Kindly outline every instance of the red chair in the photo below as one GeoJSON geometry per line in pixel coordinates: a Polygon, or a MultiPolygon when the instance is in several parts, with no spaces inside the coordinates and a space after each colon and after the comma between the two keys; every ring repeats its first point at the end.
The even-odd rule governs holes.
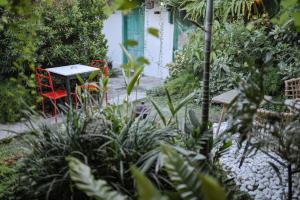
{"type": "MultiPolygon", "coordinates": [[[[109,77],[109,70],[106,60],[92,60],[90,65],[91,67],[100,68],[98,69],[102,70],[104,77],[107,78],[109,77]]],[[[92,91],[97,91],[98,89],[98,88],[96,83],[91,83],[84,85],[80,86],[82,90],[83,89],[86,89],[92,91]]],[[[105,99],[106,103],[108,102],[107,91],[105,94],[105,99]]]]}
{"type": "Polygon", "coordinates": [[[38,83],[39,89],[39,95],[43,96],[42,97],[42,109],[45,114],[45,107],[44,102],[45,104],[45,98],[47,98],[51,100],[54,106],[54,115],[56,119],[57,111],[57,100],[63,98],[65,98],[66,100],[67,95],[67,91],[65,90],[55,90],[53,84],[52,78],[50,72],[44,69],[40,68],[36,68],[36,78],[38,83]]]}

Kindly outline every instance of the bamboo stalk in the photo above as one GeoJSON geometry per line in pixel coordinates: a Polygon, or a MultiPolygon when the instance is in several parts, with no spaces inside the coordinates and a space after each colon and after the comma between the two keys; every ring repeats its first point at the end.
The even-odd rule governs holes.
{"type": "Polygon", "coordinates": [[[206,8],[205,27],[205,38],[204,59],[204,63],[203,84],[203,94],[202,115],[202,131],[206,131],[208,127],[209,115],[209,104],[210,106],[209,97],[209,92],[210,88],[209,88],[210,68],[210,60],[211,52],[212,34],[213,14],[213,0],[207,0],[206,8]]]}

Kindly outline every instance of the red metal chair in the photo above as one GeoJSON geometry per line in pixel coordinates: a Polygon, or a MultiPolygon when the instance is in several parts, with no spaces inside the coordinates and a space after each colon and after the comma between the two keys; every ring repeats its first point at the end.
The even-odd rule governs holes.
{"type": "MultiPolygon", "coordinates": [[[[102,70],[104,77],[107,78],[109,77],[109,70],[106,60],[92,60],[90,65],[91,67],[100,68],[98,69],[102,70]]],[[[84,85],[80,86],[82,90],[83,89],[86,89],[92,91],[97,91],[98,89],[97,84],[95,83],[91,83],[84,85]]],[[[105,100],[107,104],[108,100],[107,92],[105,92],[105,100]]]]}
{"type": "Polygon", "coordinates": [[[36,78],[38,83],[39,89],[39,95],[43,96],[42,97],[42,109],[45,114],[45,98],[47,98],[51,100],[54,106],[54,115],[56,118],[57,112],[57,100],[63,98],[65,98],[66,100],[67,95],[67,91],[65,90],[55,90],[53,84],[52,78],[50,72],[44,69],[40,68],[36,68],[36,78]]]}

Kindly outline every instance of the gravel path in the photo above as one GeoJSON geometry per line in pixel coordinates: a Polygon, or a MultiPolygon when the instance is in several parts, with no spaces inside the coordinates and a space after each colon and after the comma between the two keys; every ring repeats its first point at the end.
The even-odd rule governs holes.
{"type": "MultiPolygon", "coordinates": [[[[235,143],[230,147],[229,151],[220,158],[220,162],[224,170],[228,172],[230,177],[233,178],[242,191],[248,192],[255,200],[285,200],[288,189],[287,184],[287,169],[274,162],[273,160],[263,153],[259,151],[254,155],[250,155],[245,159],[244,163],[240,169],[239,165],[242,154],[242,150],[238,148],[237,144],[235,143]],[[275,163],[279,169],[282,176],[280,179],[277,174],[270,165],[269,162],[275,163]]],[[[300,174],[293,175],[293,183],[294,199],[300,199],[300,174]]],[[[223,123],[221,130],[225,129],[226,125],[227,124],[223,123]]],[[[275,157],[282,161],[279,157],[270,152],[275,157]]]]}

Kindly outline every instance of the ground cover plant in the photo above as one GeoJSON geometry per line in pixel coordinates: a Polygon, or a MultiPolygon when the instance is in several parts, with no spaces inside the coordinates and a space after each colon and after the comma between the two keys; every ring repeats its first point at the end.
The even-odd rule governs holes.
{"type": "Polygon", "coordinates": [[[18,137],[16,138],[8,138],[1,140],[0,147],[0,158],[1,156],[0,165],[0,198],[3,199],[5,198],[5,192],[11,183],[12,183],[17,179],[18,175],[14,170],[14,166],[16,165],[17,161],[24,157],[30,153],[30,151],[25,151],[26,143],[25,143],[23,138],[22,137],[18,137]]]}

